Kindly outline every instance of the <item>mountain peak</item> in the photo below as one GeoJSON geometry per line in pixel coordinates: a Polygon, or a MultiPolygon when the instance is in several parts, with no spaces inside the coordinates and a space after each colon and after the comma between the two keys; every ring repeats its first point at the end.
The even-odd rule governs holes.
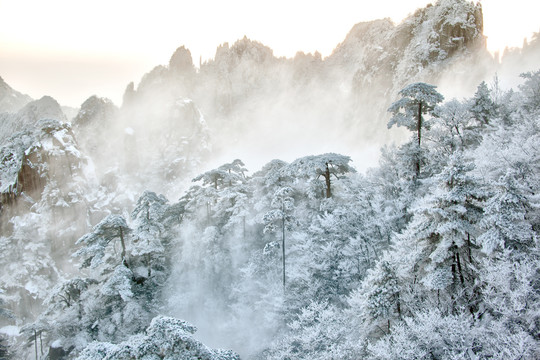
{"type": "Polygon", "coordinates": [[[192,57],[190,50],[185,47],[186,46],[182,46],[178,48],[173,54],[169,62],[169,70],[175,72],[179,72],[194,71],[194,67],[192,57]]]}
{"type": "Polygon", "coordinates": [[[5,82],[5,80],[0,76],[0,112],[9,112],[13,113],[16,112],[27,104],[33,100],[30,97],[15,90],[5,82]]]}

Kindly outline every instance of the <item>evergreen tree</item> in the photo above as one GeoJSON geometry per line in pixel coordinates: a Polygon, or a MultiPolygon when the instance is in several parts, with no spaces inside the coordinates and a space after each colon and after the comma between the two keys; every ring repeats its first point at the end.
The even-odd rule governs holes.
{"type": "Polygon", "coordinates": [[[203,186],[208,185],[212,185],[216,191],[217,190],[222,187],[232,186],[234,184],[241,182],[245,179],[245,172],[248,171],[244,168],[244,164],[241,160],[237,159],[232,162],[233,163],[228,163],[221,166],[216,169],[211,170],[204,173],[194,178],[192,182],[203,181],[203,186]]]}
{"type": "Polygon", "coordinates": [[[527,212],[531,206],[525,196],[522,187],[518,183],[515,172],[510,170],[500,180],[490,185],[491,193],[484,206],[484,215],[481,221],[483,232],[476,240],[486,254],[491,255],[494,251],[511,249],[518,250],[522,250],[532,244],[534,240],[534,234],[530,223],[527,219],[527,212]]]}
{"type": "Polygon", "coordinates": [[[132,211],[131,216],[136,225],[136,229],[134,233],[130,254],[131,259],[143,259],[142,263],[147,269],[147,278],[151,278],[152,274],[152,268],[162,272],[167,265],[165,261],[165,253],[166,249],[162,241],[162,234],[165,232],[164,225],[162,224],[166,209],[167,199],[161,195],[159,196],[153,192],[145,191],[142,196],[138,199],[134,210],[132,211]]]}
{"type": "Polygon", "coordinates": [[[519,88],[523,100],[523,108],[527,111],[532,114],[537,114],[540,109],[540,70],[535,71],[523,73],[519,75],[526,80],[519,88]]]}
{"type": "Polygon", "coordinates": [[[85,245],[74,254],[84,260],[81,265],[83,268],[88,267],[95,268],[103,265],[107,263],[110,265],[116,263],[120,263],[129,268],[126,250],[126,237],[131,231],[124,218],[119,215],[109,215],[94,227],[93,231],[80,238],[76,243],[85,245]],[[114,260],[109,249],[115,245],[119,240],[121,249],[119,262],[114,260]]]}
{"type": "Polygon", "coordinates": [[[267,212],[264,217],[263,220],[266,225],[263,232],[276,232],[278,225],[281,229],[281,234],[282,262],[283,286],[285,289],[286,277],[285,240],[286,229],[292,226],[294,219],[293,211],[294,209],[294,200],[292,196],[294,192],[292,188],[288,187],[284,187],[277,190],[274,195],[271,205],[274,209],[267,212]]]}
{"type": "Polygon", "coordinates": [[[484,126],[489,124],[490,120],[494,119],[497,115],[497,107],[492,99],[492,95],[487,85],[484,80],[477,88],[477,90],[472,99],[471,98],[470,110],[474,117],[477,121],[479,125],[484,126]]]}
{"type": "MultiPolygon", "coordinates": [[[[387,110],[393,114],[388,124],[388,129],[394,125],[407,127],[405,128],[416,133],[417,148],[421,148],[422,133],[423,129],[429,129],[430,125],[429,119],[425,119],[423,115],[436,115],[434,111],[437,104],[443,101],[444,97],[435,90],[436,86],[423,83],[413,83],[400,90],[401,99],[391,104],[387,110]]],[[[421,162],[418,157],[415,163],[417,177],[420,173],[421,162]]]]}
{"type": "Polygon", "coordinates": [[[111,360],[116,359],[120,360],[137,359],[189,359],[212,360],[239,360],[239,356],[232,351],[220,350],[213,350],[196,340],[192,335],[196,332],[196,328],[187,322],[169,317],[159,316],[154,318],[144,333],[133,335],[123,342],[116,344],[108,342],[93,342],[88,347],[83,350],[77,359],[82,360],[103,360],[107,359],[111,360]]]}
{"type": "Polygon", "coordinates": [[[369,270],[360,287],[352,293],[348,300],[349,304],[352,308],[350,312],[356,316],[360,316],[363,323],[369,327],[371,332],[380,333],[385,334],[391,330],[391,321],[401,319],[400,280],[395,267],[395,263],[388,258],[383,258],[371,269],[369,270]]]}
{"type": "Polygon", "coordinates": [[[318,197],[317,190],[321,189],[322,197],[328,198],[332,197],[332,188],[331,186],[332,176],[339,180],[341,175],[342,176],[356,171],[349,165],[350,157],[338,154],[330,153],[314,156],[307,156],[296,160],[287,167],[287,171],[289,175],[293,175],[299,178],[303,177],[307,178],[310,183],[311,187],[309,195],[314,198],[318,197]],[[324,184],[319,184],[318,179],[322,177],[324,180],[324,184]]]}

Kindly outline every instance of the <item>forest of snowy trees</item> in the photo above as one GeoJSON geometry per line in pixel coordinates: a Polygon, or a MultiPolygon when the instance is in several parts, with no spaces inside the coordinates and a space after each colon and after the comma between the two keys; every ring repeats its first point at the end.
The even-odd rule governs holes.
{"type": "MultiPolygon", "coordinates": [[[[198,322],[207,330],[201,335],[213,343],[220,333],[227,345],[247,358],[268,359],[538,359],[540,328],[540,70],[522,74],[524,82],[514,92],[481,83],[472,98],[445,100],[433,85],[417,82],[404,88],[389,109],[391,116],[388,126],[403,126],[410,130],[410,139],[400,146],[383,147],[379,166],[362,175],[356,172],[349,156],[331,153],[306,156],[289,163],[275,159],[250,176],[243,162],[237,159],[193,178],[194,185],[176,202],[150,191],[143,192],[131,210],[108,214],[78,241],[72,256],[80,266],[79,274],[56,284],[47,295],[46,308],[36,320],[21,329],[30,352],[83,359],[160,359],[164,358],[237,359],[233,351],[211,350],[194,337],[198,322]]],[[[24,231],[40,231],[27,226],[16,227],[12,236],[1,238],[3,250],[16,243],[24,231]]],[[[24,258],[25,252],[40,251],[38,242],[21,253],[12,255],[24,258]]]]}
{"type": "Polygon", "coordinates": [[[329,57],[299,53],[294,59],[276,58],[268,47],[246,38],[218,47],[215,58],[195,68],[188,49],[178,48],[167,65],[154,67],[137,85],[128,84],[121,108],[104,98],[92,96],[77,109],[64,108],[48,95],[36,101],[10,88],[0,77],[0,359],[203,359],[207,360],[268,359],[540,359],[540,103],[540,33],[521,49],[510,49],[497,61],[486,52],[481,5],[463,0],[439,0],[395,25],[387,19],[357,24],[329,57]],[[253,159],[275,159],[249,168],[253,159]],[[509,84],[512,70],[521,77],[509,84]],[[377,148],[378,163],[368,149],[377,148]]]}

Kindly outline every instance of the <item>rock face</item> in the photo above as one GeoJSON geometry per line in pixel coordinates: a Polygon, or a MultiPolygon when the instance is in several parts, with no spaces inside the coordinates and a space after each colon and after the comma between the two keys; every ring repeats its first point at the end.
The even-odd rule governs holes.
{"type": "Polygon", "coordinates": [[[195,70],[192,59],[191,52],[183,46],[177,49],[173,54],[170,60],[169,65],[169,70],[174,74],[180,74],[193,75],[195,74],[195,70]]]}
{"type": "Polygon", "coordinates": [[[78,113],[74,118],[72,122],[74,128],[81,129],[91,127],[104,127],[107,125],[106,121],[111,121],[117,114],[117,108],[112,102],[112,101],[106,98],[101,98],[94,95],[87,99],[82,105],[78,113]]]}
{"type": "Polygon", "coordinates": [[[0,173],[0,201],[5,209],[5,205],[13,205],[17,198],[23,194],[31,203],[35,201],[30,199],[40,198],[41,194],[47,182],[47,176],[44,171],[47,167],[48,155],[36,152],[37,140],[43,137],[42,131],[51,131],[46,129],[53,123],[65,122],[66,118],[60,106],[53,98],[46,96],[38,100],[30,102],[15,114],[4,113],[3,121],[0,125],[2,129],[0,136],[0,154],[1,158],[0,173]]]}
{"type": "Polygon", "coordinates": [[[2,162],[4,168],[1,189],[2,203],[11,206],[21,197],[28,207],[40,201],[47,185],[54,184],[57,191],[56,195],[63,193],[68,198],[70,190],[66,189],[67,184],[83,176],[83,167],[85,163],[77,147],[71,127],[66,123],[61,123],[57,120],[45,119],[38,122],[36,131],[32,134],[22,134],[16,144],[8,144],[1,148],[4,158],[2,162]]]}
{"type": "Polygon", "coordinates": [[[419,10],[396,26],[388,19],[358,24],[351,30],[343,43],[338,46],[327,61],[334,65],[347,64],[349,71],[354,71],[354,88],[361,93],[363,88],[373,86],[382,80],[384,88],[399,91],[406,83],[418,80],[434,82],[438,81],[437,75],[448,71],[451,64],[481,52],[485,52],[485,38],[483,34],[483,23],[481,4],[475,5],[466,1],[455,1],[441,0],[435,4],[419,10]]]}

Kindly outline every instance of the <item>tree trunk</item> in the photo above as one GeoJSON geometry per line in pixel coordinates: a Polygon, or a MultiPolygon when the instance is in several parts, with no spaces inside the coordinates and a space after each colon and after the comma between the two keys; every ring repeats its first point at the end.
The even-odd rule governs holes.
{"type": "Polygon", "coordinates": [[[286,276],[285,275],[285,218],[283,215],[282,220],[282,257],[283,265],[283,287],[285,291],[286,276]]]}
{"type": "Polygon", "coordinates": [[[242,219],[243,223],[243,240],[247,239],[246,238],[246,218],[244,215],[242,219]]]}
{"type": "Polygon", "coordinates": [[[418,145],[420,148],[421,142],[421,137],[422,119],[422,102],[419,102],[418,107],[417,129],[418,139],[418,145]]]}
{"type": "Polygon", "coordinates": [[[469,263],[470,264],[472,265],[472,255],[471,244],[470,235],[471,234],[467,233],[467,252],[469,263]]]}
{"type": "Polygon", "coordinates": [[[121,243],[122,248],[121,259],[122,257],[122,262],[125,266],[129,268],[126,258],[126,247],[123,234],[123,230],[121,227],[119,235],[121,243]]]}
{"type": "Polygon", "coordinates": [[[459,276],[461,284],[464,288],[464,278],[462,270],[461,262],[460,260],[459,251],[458,253],[456,248],[456,259],[458,271],[459,276]]]}
{"type": "Polygon", "coordinates": [[[401,309],[400,296],[398,292],[397,297],[397,302],[396,307],[397,305],[398,318],[401,319],[402,315],[401,309]]]}
{"type": "Polygon", "coordinates": [[[331,184],[329,166],[327,162],[326,164],[326,168],[324,176],[325,177],[326,187],[326,198],[330,198],[332,196],[331,191],[331,184]]]}
{"type": "MultiPolygon", "coordinates": [[[[418,144],[418,148],[420,148],[421,144],[421,140],[422,118],[422,102],[419,102],[418,107],[417,129],[418,144]]],[[[419,157],[416,160],[416,176],[419,177],[421,168],[420,161],[419,157]]]]}
{"type": "Polygon", "coordinates": [[[146,260],[148,268],[148,270],[147,274],[149,279],[151,278],[151,258],[150,254],[146,254],[146,260]]]}
{"type": "Polygon", "coordinates": [[[457,287],[456,285],[457,279],[456,272],[457,274],[456,267],[455,255],[452,260],[451,268],[452,276],[452,283],[450,291],[452,308],[452,314],[456,314],[456,310],[455,306],[456,304],[456,300],[455,296],[457,287]]]}
{"type": "Polygon", "coordinates": [[[34,331],[34,336],[35,352],[35,356],[36,360],[38,360],[38,356],[37,339],[37,333],[35,329],[34,331]]]}

